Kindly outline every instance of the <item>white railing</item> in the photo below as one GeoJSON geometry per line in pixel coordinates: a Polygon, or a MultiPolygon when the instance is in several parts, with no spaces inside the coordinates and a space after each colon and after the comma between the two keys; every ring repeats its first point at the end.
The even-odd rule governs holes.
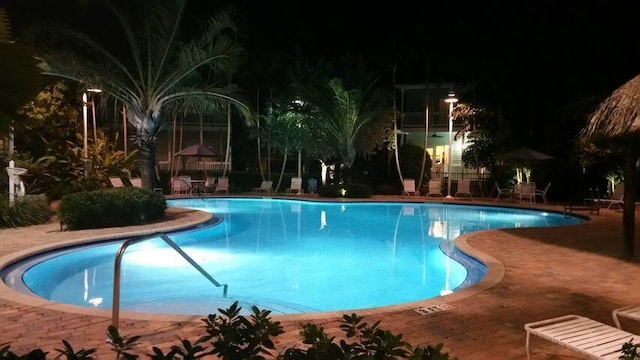
{"type": "MultiPolygon", "coordinates": [[[[185,163],[180,164],[180,168],[186,170],[202,170],[216,172],[222,172],[224,169],[226,163],[224,162],[211,161],[199,162],[190,161],[185,163]]],[[[171,166],[170,161],[162,160],[158,162],[158,166],[159,170],[164,171],[169,171],[171,166]]],[[[173,165],[176,166],[177,162],[173,165]]]]}
{"type": "MultiPolygon", "coordinates": [[[[405,128],[424,128],[425,122],[425,112],[417,113],[406,113],[402,115],[400,127],[405,128]]],[[[429,123],[429,127],[448,127],[448,121],[447,116],[443,116],[439,113],[430,113],[429,116],[430,120],[429,123]]]]}

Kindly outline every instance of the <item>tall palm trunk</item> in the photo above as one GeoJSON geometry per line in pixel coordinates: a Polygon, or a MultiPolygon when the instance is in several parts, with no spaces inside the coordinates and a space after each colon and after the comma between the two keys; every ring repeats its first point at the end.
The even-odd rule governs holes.
{"type": "Polygon", "coordinates": [[[394,132],[394,136],[393,140],[394,144],[394,153],[397,171],[399,177],[400,183],[403,183],[403,178],[399,161],[399,152],[398,139],[397,116],[395,89],[396,82],[395,73],[398,66],[394,66],[392,75],[393,79],[393,102],[394,132]]]}
{"type": "Polygon", "coordinates": [[[288,157],[288,155],[289,147],[285,148],[284,153],[283,160],[279,177],[277,184],[274,190],[275,191],[277,192],[281,185],[282,180],[288,157]]]}
{"type": "Polygon", "coordinates": [[[227,105],[227,137],[226,142],[225,159],[225,163],[223,169],[223,176],[226,176],[230,161],[231,143],[231,109],[230,105],[227,105]]]}
{"type": "Polygon", "coordinates": [[[420,176],[417,186],[418,194],[422,186],[422,182],[424,178],[426,163],[428,144],[429,119],[429,105],[428,70],[428,66],[426,66],[425,77],[425,120],[424,143],[424,149],[421,167],[420,176]]]}
{"type": "Polygon", "coordinates": [[[144,141],[141,141],[139,145],[139,157],[141,168],[141,175],[142,183],[144,188],[151,189],[155,187],[155,163],[155,154],[157,142],[156,138],[155,138],[144,141]]]}
{"type": "Polygon", "coordinates": [[[356,151],[354,146],[346,146],[342,155],[341,154],[341,159],[342,165],[341,163],[340,173],[342,178],[345,185],[351,184],[351,167],[355,161],[356,151]]]}
{"type": "Polygon", "coordinates": [[[262,162],[261,145],[261,140],[260,117],[260,92],[258,86],[257,90],[256,103],[256,111],[257,115],[256,118],[257,140],[257,152],[259,171],[261,177],[264,181],[264,171],[262,162]]]}

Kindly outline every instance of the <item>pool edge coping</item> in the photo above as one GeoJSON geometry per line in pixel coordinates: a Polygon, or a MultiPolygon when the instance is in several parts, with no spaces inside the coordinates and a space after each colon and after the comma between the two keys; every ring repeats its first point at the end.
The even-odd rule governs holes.
{"type": "MultiPolygon", "coordinates": [[[[271,314],[273,321],[306,321],[341,317],[346,313],[357,313],[362,316],[366,315],[383,314],[399,311],[414,310],[448,303],[475,295],[487,290],[498,284],[503,278],[505,274],[505,266],[498,260],[492,256],[470,245],[469,239],[484,236],[501,229],[490,229],[465,233],[454,239],[455,246],[465,254],[481,262],[486,268],[486,275],[478,282],[466,288],[455,291],[451,294],[427,299],[386,306],[359,309],[295,314],[271,314]]],[[[108,233],[55,242],[43,245],[39,245],[0,257],[0,270],[33,254],[56,248],[102,241],[118,237],[136,236],[187,229],[203,224],[212,219],[213,215],[207,212],[191,209],[176,207],[171,207],[168,209],[189,210],[200,215],[197,219],[178,224],[174,221],[163,222],[164,226],[154,228],[157,224],[147,225],[139,229],[122,232],[118,232],[121,228],[110,228],[108,233]]],[[[0,285],[0,299],[29,306],[83,315],[111,318],[112,310],[91,308],[54,302],[44,299],[20,293],[9,287],[2,281],[0,285]]],[[[121,310],[119,315],[120,320],[136,320],[182,322],[199,322],[205,315],[163,314],[134,312],[121,310]]],[[[511,208],[519,208],[531,210],[558,212],[554,210],[509,205],[503,206],[496,204],[481,204],[477,203],[473,205],[484,205],[511,208]]],[[[424,203],[430,201],[406,201],[406,199],[394,199],[393,202],[415,202],[424,203]]],[[[461,205],[470,203],[444,202],[444,203],[461,205]]]]}

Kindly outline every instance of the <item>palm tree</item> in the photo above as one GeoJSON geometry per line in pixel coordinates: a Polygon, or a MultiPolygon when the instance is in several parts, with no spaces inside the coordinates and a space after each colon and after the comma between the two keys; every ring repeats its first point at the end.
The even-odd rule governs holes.
{"type": "Polygon", "coordinates": [[[122,31],[126,52],[116,53],[77,30],[54,29],[56,35],[63,35],[77,46],[76,51],[61,47],[44,49],[42,56],[45,61],[45,74],[73,80],[87,87],[98,87],[106,94],[116,99],[127,108],[128,121],[135,129],[134,140],[139,149],[143,187],[151,188],[155,178],[155,156],[157,136],[172,114],[183,112],[210,112],[224,110],[230,104],[245,117],[249,119],[249,109],[237,92],[225,86],[242,58],[242,50],[235,38],[235,26],[227,12],[221,12],[209,19],[196,39],[181,39],[180,27],[185,13],[186,0],[142,1],[142,20],[128,19],[123,11],[110,2],[106,3],[117,19],[122,31]],[[218,79],[218,82],[206,81],[202,79],[218,79]],[[140,25],[135,29],[132,24],[140,25]]]}
{"type": "MultiPolygon", "coordinates": [[[[372,82],[366,89],[346,89],[343,83],[340,79],[335,78],[330,80],[311,85],[299,93],[300,99],[314,108],[316,114],[314,118],[319,122],[319,126],[327,132],[331,138],[334,146],[341,159],[341,172],[345,183],[350,183],[350,171],[356,157],[356,145],[359,135],[363,133],[366,126],[373,123],[378,123],[386,126],[387,121],[392,115],[392,108],[389,103],[389,96],[375,87],[376,81],[372,82]]],[[[368,142],[375,142],[381,139],[367,139],[368,142]]]]}
{"type": "Polygon", "coordinates": [[[7,15],[4,9],[0,8],[0,77],[3,81],[0,81],[0,135],[3,136],[11,133],[14,124],[16,112],[20,107],[30,101],[39,92],[41,84],[40,82],[41,78],[40,71],[37,65],[37,61],[30,50],[22,44],[18,44],[12,41],[10,23],[7,15]]]}

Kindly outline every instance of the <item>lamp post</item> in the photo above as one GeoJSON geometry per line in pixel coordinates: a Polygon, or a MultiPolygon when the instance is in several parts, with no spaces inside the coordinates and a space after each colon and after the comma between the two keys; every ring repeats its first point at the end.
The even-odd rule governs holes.
{"type": "MultiPolygon", "coordinates": [[[[85,175],[87,175],[90,167],[88,160],[88,107],[87,109],[88,101],[88,97],[87,92],[99,93],[103,90],[94,88],[90,88],[85,91],[82,96],[83,108],[83,156],[85,164],[85,175]]],[[[93,111],[94,133],[95,131],[95,107],[93,107],[93,111]]]]}
{"type": "Polygon", "coordinates": [[[453,131],[453,118],[452,114],[454,106],[454,104],[458,102],[458,100],[453,92],[450,92],[445,102],[449,104],[449,143],[447,165],[447,194],[446,198],[452,198],[451,193],[451,184],[452,162],[452,153],[453,131]]]}
{"type": "Polygon", "coordinates": [[[88,159],[88,127],[87,104],[88,100],[87,98],[87,94],[86,92],[82,94],[83,112],[83,157],[85,161],[88,159]]]}

